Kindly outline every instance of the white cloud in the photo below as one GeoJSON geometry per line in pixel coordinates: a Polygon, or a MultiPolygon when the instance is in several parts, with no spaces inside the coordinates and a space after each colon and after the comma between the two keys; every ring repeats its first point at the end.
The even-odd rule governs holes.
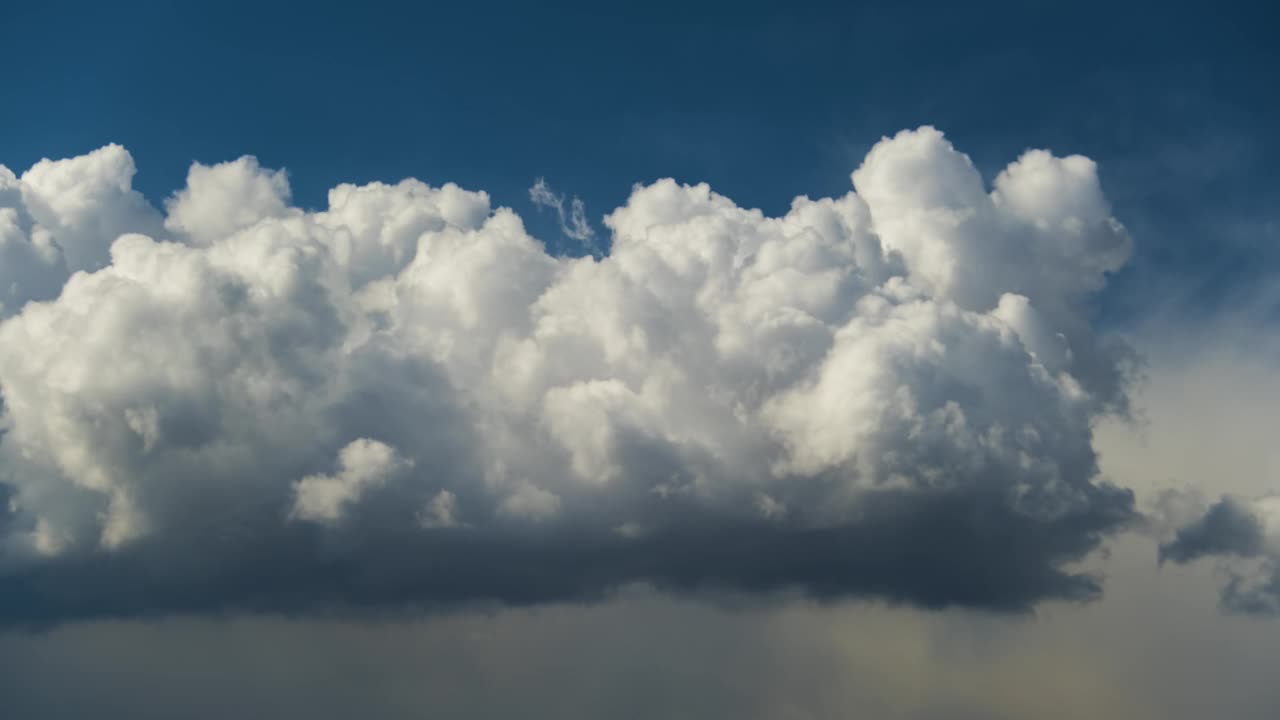
{"type": "Polygon", "coordinates": [[[131,185],[136,169],[131,155],[119,145],[109,145],[83,156],[62,160],[42,160],[21,175],[21,196],[26,210],[36,223],[51,233],[63,251],[70,271],[97,270],[108,264],[110,244],[120,235],[132,232],[155,233],[160,230],[161,217],[131,185]]]}
{"type": "MultiPolygon", "coordinates": [[[[333,522],[341,519],[348,505],[358,502],[364,493],[385,483],[389,477],[405,463],[397,455],[394,448],[377,441],[364,438],[353,441],[343,448],[339,455],[339,471],[332,475],[308,475],[294,484],[294,501],[291,517],[322,522],[333,522]]],[[[439,505],[440,510],[448,510],[448,503],[439,505]]]]}
{"type": "MultiPolygon", "coordinates": [[[[0,206],[0,317],[6,317],[18,311],[27,301],[48,299],[56,296],[68,274],[61,249],[47,230],[41,227],[32,227],[17,208],[0,206]]],[[[0,186],[6,178],[0,173],[0,186]]]]}
{"type": "Polygon", "coordinates": [[[167,216],[164,223],[166,229],[197,244],[210,244],[263,220],[286,215],[291,192],[285,171],[272,171],[261,168],[256,158],[249,156],[210,167],[195,162],[189,170],[186,187],[166,202],[167,216]]]}
{"type": "MultiPolygon", "coordinates": [[[[614,235],[607,257],[552,257],[509,208],[492,209],[487,194],[416,182],[336,187],[321,213],[290,208],[286,177],[248,158],[209,167],[196,164],[162,220],[129,187],[133,161],[114,145],[83,158],[38,165],[22,177],[15,222],[37,258],[36,226],[71,240],[70,269],[88,269],[0,325],[0,379],[7,431],[0,443],[0,462],[20,508],[6,524],[15,553],[47,558],[55,536],[59,556],[190,535],[194,516],[270,538],[285,516],[342,522],[344,532],[384,530],[513,533],[602,531],[633,526],[655,547],[694,526],[713,541],[720,530],[763,521],[780,533],[865,528],[872,495],[901,492],[906,518],[917,500],[988,498],[1045,546],[1042,567],[1018,577],[1025,598],[1061,592],[1056,564],[1085,552],[1126,517],[1128,497],[1098,480],[1091,423],[1125,403],[1124,355],[1089,327],[1087,298],[1128,255],[1129,240],[1106,206],[1092,162],[1031,151],[1000,175],[990,193],[967,158],[930,127],[882,140],[852,177],[857,193],[822,199],[797,198],[783,217],[766,217],[702,186],[664,180],[639,188],[604,221],[614,235]],[[358,445],[386,462],[348,457],[358,445]],[[110,247],[110,262],[91,260],[91,249],[110,247]],[[391,447],[402,471],[389,472],[391,447]]],[[[563,210],[563,200],[540,183],[531,194],[563,210]]],[[[637,564],[661,575],[666,563],[637,564]]]]}

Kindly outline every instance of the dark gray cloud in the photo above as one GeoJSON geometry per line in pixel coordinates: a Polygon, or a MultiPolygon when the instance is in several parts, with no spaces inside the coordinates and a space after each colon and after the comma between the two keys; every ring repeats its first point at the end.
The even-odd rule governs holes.
{"type": "Polygon", "coordinates": [[[1234,613],[1256,615],[1280,615],[1280,496],[1268,495],[1249,500],[1225,496],[1210,505],[1198,516],[1178,528],[1172,540],[1159,546],[1160,559],[1183,564],[1202,558],[1217,558],[1227,578],[1221,588],[1220,600],[1223,610],[1234,613]]]}
{"type": "Polygon", "coordinates": [[[0,623],[39,627],[70,619],[146,617],[171,613],[371,614],[457,609],[494,604],[525,605],[567,600],[595,601],[628,584],[643,582],[665,590],[731,598],[796,590],[826,601],[866,595],[927,608],[958,606],[1021,612],[1046,599],[1091,600],[1102,591],[1096,576],[1060,569],[1094,549],[1102,538],[1134,518],[1128,492],[1102,486],[1088,511],[1040,521],[1013,510],[999,495],[889,491],[869,494],[861,502],[862,520],[836,528],[788,529],[765,523],[738,523],[689,513],[681,525],[635,539],[588,527],[499,532],[470,528],[380,530],[361,527],[359,531],[280,524],[273,517],[240,520],[255,532],[239,534],[221,525],[226,516],[189,520],[204,532],[169,532],[113,552],[62,556],[0,577],[0,623]]]}
{"type": "Polygon", "coordinates": [[[1252,557],[1262,553],[1264,546],[1264,534],[1261,522],[1246,505],[1230,497],[1224,497],[1210,506],[1200,518],[1177,530],[1175,538],[1170,542],[1161,545],[1159,551],[1160,560],[1185,563],[1201,557],[1213,555],[1234,555],[1242,557],[1252,557]]]}
{"type": "Polygon", "coordinates": [[[1233,573],[1224,585],[1221,592],[1221,606],[1229,612],[1247,615],[1274,617],[1280,614],[1280,563],[1273,557],[1258,570],[1251,574],[1233,573]]]}

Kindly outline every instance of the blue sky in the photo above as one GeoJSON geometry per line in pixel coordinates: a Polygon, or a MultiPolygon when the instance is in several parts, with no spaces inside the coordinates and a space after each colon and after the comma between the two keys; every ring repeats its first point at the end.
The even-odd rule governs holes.
{"type": "Polygon", "coordinates": [[[555,226],[528,206],[527,187],[540,175],[561,192],[581,196],[594,220],[623,202],[632,184],[670,175],[684,182],[706,181],[741,204],[781,213],[793,196],[844,193],[850,173],[876,139],[904,128],[933,123],[973,158],[988,178],[1025,147],[1048,147],[1058,154],[1081,153],[1099,161],[1106,192],[1139,241],[1137,259],[1112,291],[1111,309],[1122,315],[1145,276],[1178,273],[1187,291],[1215,298],[1269,262],[1279,233],[1274,207],[1280,194],[1280,95],[1274,91],[1280,62],[1273,35],[1277,13],[1266,3],[800,3],[788,8],[762,3],[553,3],[308,3],[31,3],[6,8],[0,43],[30,71],[9,75],[0,120],[0,162],[19,169],[42,157],[70,157],[111,141],[126,145],[139,162],[138,188],[157,201],[180,186],[190,161],[215,162],[255,153],[265,166],[289,169],[297,203],[322,206],[326,189],[339,182],[414,177],[484,189],[524,214],[537,234],[555,244],[555,226]]]}

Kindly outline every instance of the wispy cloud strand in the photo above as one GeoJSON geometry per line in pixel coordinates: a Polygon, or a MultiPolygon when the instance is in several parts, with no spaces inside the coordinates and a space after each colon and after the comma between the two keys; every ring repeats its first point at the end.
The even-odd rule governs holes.
{"type": "Polygon", "coordinates": [[[581,199],[575,195],[569,202],[569,208],[566,212],[566,197],[562,194],[556,194],[544,178],[539,177],[529,189],[530,199],[536,206],[553,210],[556,214],[561,232],[564,236],[582,243],[586,250],[593,255],[597,253],[594,228],[586,217],[585,206],[581,199]]]}

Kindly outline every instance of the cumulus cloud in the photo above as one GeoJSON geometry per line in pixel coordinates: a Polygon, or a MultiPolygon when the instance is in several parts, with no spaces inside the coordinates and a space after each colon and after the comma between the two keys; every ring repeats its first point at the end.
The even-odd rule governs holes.
{"type": "Polygon", "coordinates": [[[1128,351],[1090,328],[1087,302],[1131,251],[1129,237],[1111,215],[1090,160],[1029,151],[986,186],[970,161],[930,127],[883,139],[852,176],[854,191],[837,198],[798,198],[781,218],[742,208],[708,187],[665,180],[641,187],[604,220],[613,237],[606,257],[552,257],[509,208],[492,208],[487,194],[415,182],[335,187],[323,212],[291,208],[287,176],[248,159],[195,167],[161,219],[127,186],[133,163],[119,147],[51,165],[80,169],[36,195],[10,173],[18,239],[32,247],[109,249],[109,262],[66,261],[77,272],[0,323],[0,385],[5,407],[0,472],[11,502],[0,522],[0,622],[225,609],[304,611],[591,598],[633,581],[674,589],[762,592],[797,587],[818,596],[869,595],[920,605],[1022,610],[1046,598],[1086,599],[1100,591],[1097,579],[1068,568],[1134,517],[1132,494],[1099,477],[1092,423],[1127,408],[1128,351]]]}
{"type": "MultiPolygon", "coordinates": [[[[1244,499],[1227,495],[1210,504],[1199,514],[1186,521],[1173,532],[1173,537],[1159,547],[1160,559],[1182,564],[1209,557],[1220,559],[1226,578],[1221,593],[1221,605],[1227,611],[1248,614],[1280,615],[1280,495],[1267,495],[1252,499],[1244,499]]],[[[1187,493],[1176,494],[1183,498],[1185,508],[1187,493]]]]}

